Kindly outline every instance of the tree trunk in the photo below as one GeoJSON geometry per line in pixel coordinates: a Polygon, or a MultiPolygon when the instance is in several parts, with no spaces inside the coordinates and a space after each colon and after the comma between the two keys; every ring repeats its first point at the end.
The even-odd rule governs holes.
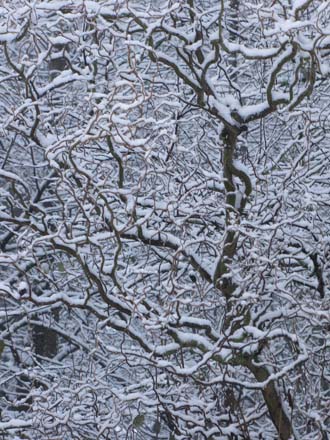
{"type": "MultiPolygon", "coordinates": [[[[231,226],[233,222],[239,223],[240,219],[240,214],[245,206],[246,201],[252,190],[251,181],[244,171],[236,168],[234,164],[234,157],[237,141],[237,131],[225,128],[222,134],[222,139],[224,144],[223,161],[226,195],[226,226],[231,226]],[[245,193],[238,207],[236,196],[235,177],[240,179],[241,183],[244,183],[245,189],[245,193]]],[[[227,301],[229,313],[231,310],[231,298],[237,287],[232,279],[230,275],[230,266],[237,250],[238,238],[238,234],[231,227],[226,233],[222,254],[215,272],[215,282],[217,286],[222,292],[227,301]]],[[[276,388],[276,384],[272,381],[265,386],[262,392],[271,419],[278,432],[280,440],[288,440],[293,436],[295,439],[291,422],[288,416],[281,398],[279,390],[276,388]]],[[[242,362],[251,372],[259,383],[265,381],[269,378],[270,374],[266,367],[254,365],[252,357],[242,362]]],[[[225,329],[230,328],[232,317],[230,312],[225,322],[225,329]]],[[[237,320],[237,326],[232,329],[234,331],[241,324],[237,320]]],[[[245,315],[243,321],[245,322],[245,315]]]]}
{"type": "MultiPolygon", "coordinates": [[[[291,421],[286,411],[278,390],[274,382],[272,381],[267,384],[262,391],[263,396],[269,412],[270,417],[278,432],[280,440],[288,440],[291,438],[296,438],[292,425],[291,421]]],[[[259,382],[262,382],[268,379],[270,374],[266,367],[262,366],[257,366],[250,360],[247,365],[247,366],[252,373],[259,382]]]]}

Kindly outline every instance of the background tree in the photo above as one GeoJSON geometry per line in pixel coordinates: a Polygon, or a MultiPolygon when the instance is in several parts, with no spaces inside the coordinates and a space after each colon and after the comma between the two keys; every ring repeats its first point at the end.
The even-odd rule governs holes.
{"type": "Polygon", "coordinates": [[[27,438],[84,438],[249,439],[326,437],[329,428],[328,271],[328,169],[327,98],[329,1],[243,2],[194,0],[145,2],[109,1],[68,3],[42,0],[35,2],[5,2],[1,14],[1,106],[3,138],[1,145],[1,250],[2,339],[6,346],[1,359],[1,378],[4,388],[0,429],[12,439],[22,430],[27,438]],[[50,350],[38,351],[35,328],[57,340],[50,350]],[[23,379],[25,391],[20,394],[18,385],[23,379]]]}

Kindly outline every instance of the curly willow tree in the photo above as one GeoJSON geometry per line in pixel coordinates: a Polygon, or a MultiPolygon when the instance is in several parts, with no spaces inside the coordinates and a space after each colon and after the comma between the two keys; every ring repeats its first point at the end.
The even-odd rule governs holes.
{"type": "Polygon", "coordinates": [[[1,408],[0,431],[3,439],[133,439],[176,440],[261,439],[327,439],[330,428],[329,312],[330,194],[329,106],[330,0],[176,0],[67,0],[2,0],[0,8],[0,101],[1,123],[0,156],[0,272],[1,408]]]}

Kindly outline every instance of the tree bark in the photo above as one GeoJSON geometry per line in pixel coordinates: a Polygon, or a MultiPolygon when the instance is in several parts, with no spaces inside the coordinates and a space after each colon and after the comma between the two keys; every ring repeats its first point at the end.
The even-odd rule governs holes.
{"type": "MultiPolygon", "coordinates": [[[[222,134],[222,140],[224,144],[223,161],[226,195],[226,225],[228,229],[226,233],[222,254],[215,272],[215,282],[217,286],[221,291],[226,299],[228,304],[228,311],[232,309],[231,300],[232,296],[237,287],[231,277],[230,272],[230,267],[237,250],[238,240],[238,234],[232,226],[234,222],[239,223],[241,214],[252,189],[250,178],[246,175],[244,171],[236,169],[234,162],[234,156],[237,143],[237,130],[225,128],[222,134]],[[245,193],[238,205],[235,182],[235,177],[238,177],[245,187],[245,193]]],[[[262,392],[270,417],[277,430],[280,440],[289,440],[292,435],[295,439],[291,421],[288,416],[285,407],[275,383],[271,380],[264,388],[262,392]]],[[[264,382],[269,378],[270,374],[268,370],[265,366],[259,366],[254,363],[256,356],[252,356],[242,361],[242,365],[246,366],[251,372],[258,382],[264,382]]],[[[232,317],[230,312],[229,316],[225,323],[225,330],[230,328],[232,317]]],[[[234,332],[241,323],[246,321],[245,315],[243,321],[237,321],[237,325],[233,329],[234,332]]]]}
{"type": "MultiPolygon", "coordinates": [[[[291,438],[297,438],[295,437],[291,421],[286,411],[278,390],[275,383],[272,381],[266,385],[262,391],[263,397],[267,406],[270,417],[278,432],[280,440],[288,440],[291,438]]],[[[258,366],[254,364],[252,360],[250,360],[247,365],[247,366],[252,373],[259,382],[262,382],[268,379],[270,374],[266,367],[262,366],[258,366]]]]}

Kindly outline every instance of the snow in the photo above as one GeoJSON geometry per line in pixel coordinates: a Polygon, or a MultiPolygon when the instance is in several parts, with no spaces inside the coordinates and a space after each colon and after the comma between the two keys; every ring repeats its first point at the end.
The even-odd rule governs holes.
{"type": "Polygon", "coordinates": [[[26,421],[14,418],[7,422],[0,422],[0,431],[11,430],[26,428],[28,428],[32,426],[32,421],[26,421]]]}
{"type": "Polygon", "coordinates": [[[160,423],[159,437],[168,437],[172,420],[179,438],[243,436],[247,431],[252,438],[280,436],[262,392],[271,383],[282,413],[296,429],[302,440],[327,432],[327,409],[322,403],[323,381],[327,381],[329,309],[329,164],[328,45],[327,2],[292,1],[285,11],[279,2],[239,2],[237,33],[229,9],[221,10],[221,2],[170,3],[164,0],[145,2],[41,0],[29,5],[25,2],[5,0],[0,8],[0,28],[10,56],[1,53],[0,107],[3,131],[0,143],[0,248],[0,337],[2,393],[0,431],[18,438],[22,432],[32,438],[150,437],[155,423],[160,423]],[[253,190],[244,204],[244,181],[223,166],[224,126],[232,133],[233,166],[251,178],[253,190]],[[310,67],[310,50],[318,75],[309,98],[296,105],[305,86],[302,69],[310,67]],[[48,61],[61,54],[55,46],[66,43],[67,68],[50,79],[48,61]],[[224,176],[233,180],[236,211],[229,205],[224,176]],[[239,399],[239,412],[230,405],[223,404],[230,394],[239,399]],[[15,35],[29,17],[29,29],[19,42],[15,35]],[[134,419],[144,414],[144,426],[135,426],[134,419]],[[29,409],[23,412],[18,406],[25,399],[29,409]],[[48,352],[50,336],[58,343],[48,352]],[[294,402],[289,414],[289,390],[294,402]],[[313,372],[321,372],[315,381],[313,372]]]}

